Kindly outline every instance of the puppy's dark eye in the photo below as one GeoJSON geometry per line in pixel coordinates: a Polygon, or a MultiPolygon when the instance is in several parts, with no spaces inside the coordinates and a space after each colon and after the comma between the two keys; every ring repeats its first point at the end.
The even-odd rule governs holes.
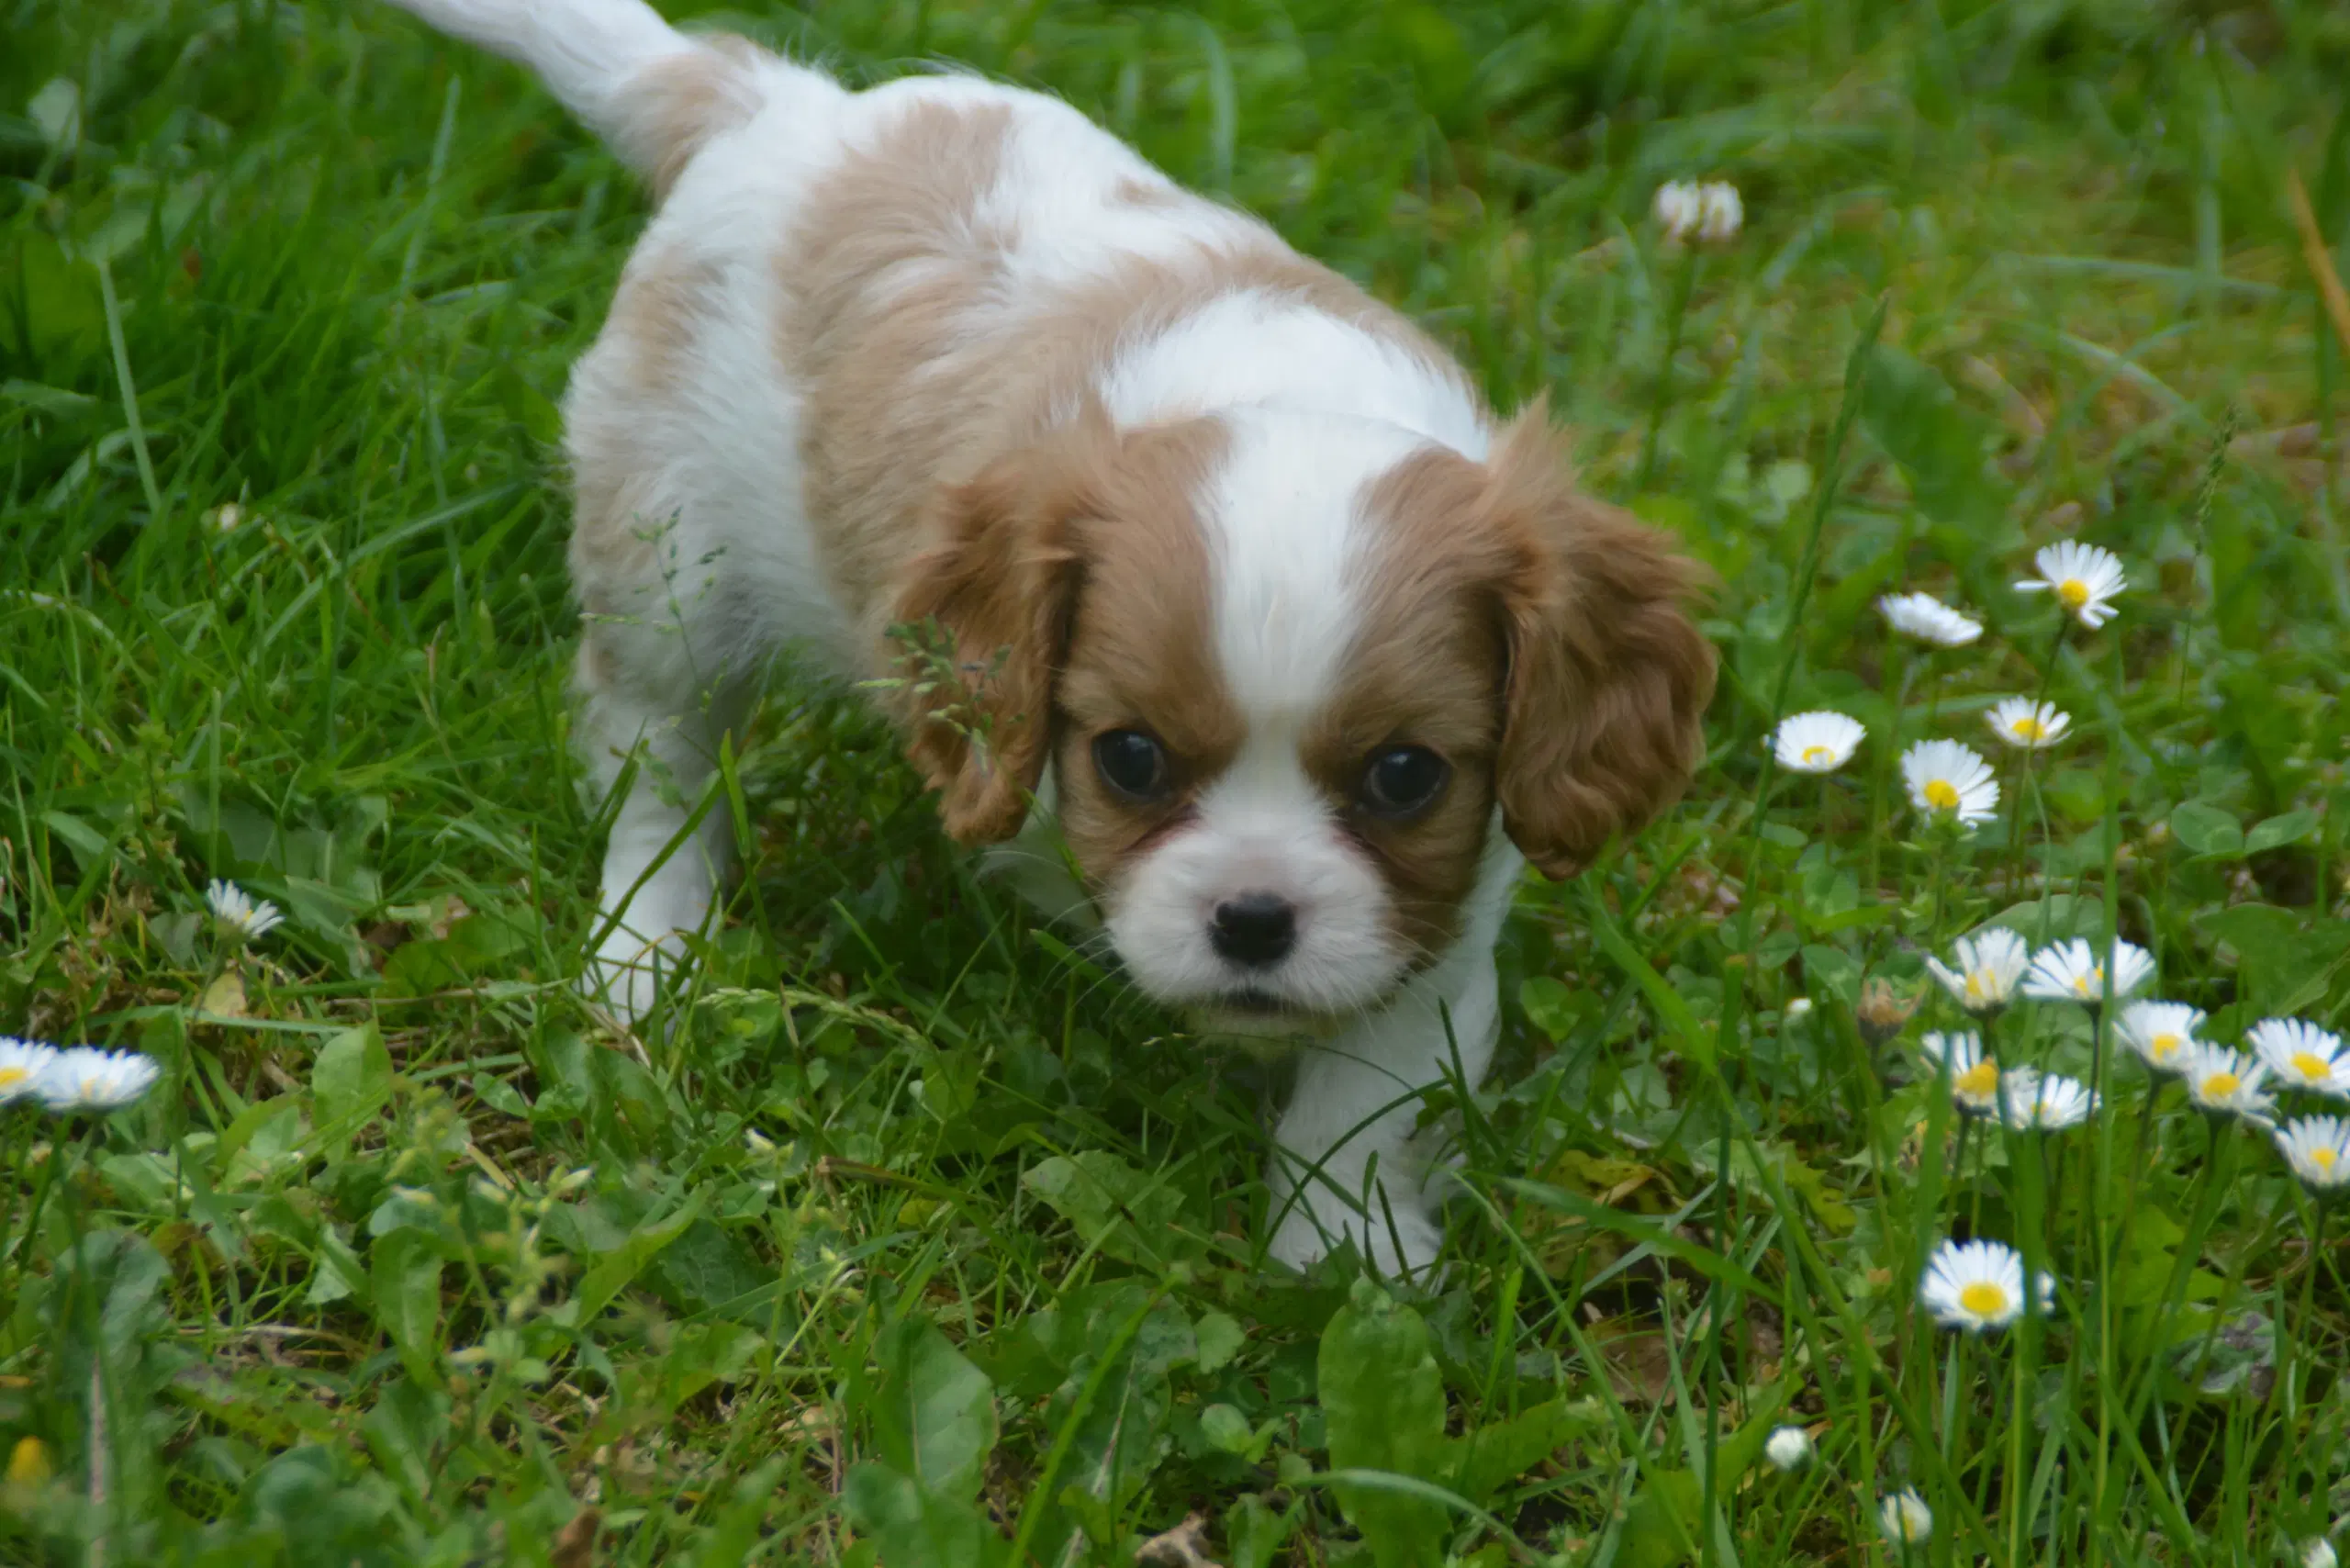
{"type": "Polygon", "coordinates": [[[1134,801],[1153,801],[1163,797],[1169,790],[1169,766],[1163,746],[1153,735],[1137,729],[1120,729],[1102,733],[1092,742],[1092,755],[1097,770],[1110,789],[1134,801]]]}
{"type": "Polygon", "coordinates": [[[1395,820],[1408,819],[1429,807],[1441,793],[1450,776],[1449,764],[1438,754],[1424,746],[1404,745],[1374,754],[1368,762],[1360,789],[1360,804],[1374,814],[1395,820]]]}

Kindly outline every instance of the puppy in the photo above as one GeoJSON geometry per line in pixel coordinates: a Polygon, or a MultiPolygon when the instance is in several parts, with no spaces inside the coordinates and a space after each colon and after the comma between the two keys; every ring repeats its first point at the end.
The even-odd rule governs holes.
{"type": "Polygon", "coordinates": [[[1063,102],[961,75],[919,75],[861,92],[738,40],[681,36],[640,0],[397,0],[428,23],[526,64],[648,180],[660,204],[565,398],[587,760],[620,801],[604,863],[597,982],[619,1011],[642,1015],[687,934],[703,927],[733,849],[724,810],[699,812],[723,737],[778,655],[878,693],[957,841],[1006,846],[1025,891],[1055,915],[1099,924],[1134,985],[1214,1032],[1307,1038],[1272,1161],[1273,1257],[1304,1267],[1346,1238],[1391,1274],[1427,1266],[1441,1241],[1427,1187],[1440,1153],[1415,1136],[1419,1092],[1454,1073],[1477,1082],[1497,1036],[1494,946],[1523,862],[1564,878],[1670,803],[1695,763],[1715,659],[1682,608],[1695,573],[1656,533],[1577,491],[1540,404],[1504,423],[1430,339],[1250,218],[1185,191],[1063,102]]]}

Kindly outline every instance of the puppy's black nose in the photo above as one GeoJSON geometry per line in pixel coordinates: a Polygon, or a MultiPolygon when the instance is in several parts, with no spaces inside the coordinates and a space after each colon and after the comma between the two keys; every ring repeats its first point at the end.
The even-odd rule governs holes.
{"type": "Polygon", "coordinates": [[[1210,924],[1211,943],[1218,954],[1228,960],[1247,967],[1270,967],[1287,956],[1295,943],[1296,908],[1289,901],[1270,893],[1250,892],[1217,905],[1210,924]]]}

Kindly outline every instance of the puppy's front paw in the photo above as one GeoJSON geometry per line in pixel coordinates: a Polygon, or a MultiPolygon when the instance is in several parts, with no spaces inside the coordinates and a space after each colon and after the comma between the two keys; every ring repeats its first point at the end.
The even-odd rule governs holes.
{"type": "Polygon", "coordinates": [[[1271,1258],[1303,1272],[1350,1238],[1378,1273],[1391,1279],[1427,1279],[1433,1274],[1443,1238],[1442,1229],[1416,1196],[1404,1200],[1390,1193],[1388,1201],[1367,1219],[1334,1197],[1324,1193],[1320,1202],[1300,1198],[1280,1224],[1268,1248],[1271,1258]]]}
{"type": "Polygon", "coordinates": [[[663,943],[648,943],[631,933],[617,931],[591,958],[580,980],[581,991],[592,1001],[600,1001],[620,1022],[632,1028],[652,1014],[666,980],[676,973],[684,956],[682,941],[674,936],[663,943]]]}

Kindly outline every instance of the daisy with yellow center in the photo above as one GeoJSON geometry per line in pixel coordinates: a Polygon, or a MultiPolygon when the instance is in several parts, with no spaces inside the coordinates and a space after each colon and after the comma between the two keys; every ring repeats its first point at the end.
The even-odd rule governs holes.
{"type": "Polygon", "coordinates": [[[2350,1058],[2338,1036],[2301,1019],[2270,1018],[2254,1025],[2247,1040],[2281,1085],[2337,1099],[2350,1100],[2350,1058]]]}
{"type": "Polygon", "coordinates": [[[1852,757],[1866,732],[1861,722],[1834,711],[1814,711],[1790,716],[1778,726],[1772,739],[1773,755],[1780,767],[1800,773],[1825,774],[1840,768],[1852,757]]]}
{"type": "MultiPolygon", "coordinates": [[[[1942,1327],[1979,1333],[2006,1327],[2022,1315],[2026,1307],[2025,1272],[2020,1253],[1997,1241],[1978,1239],[1966,1242],[1944,1240],[1930,1260],[1919,1286],[1919,1301],[1942,1327]]],[[[2054,1278],[2043,1272],[2037,1282],[2042,1312],[2053,1307],[2054,1278]]]]}
{"type": "Polygon", "coordinates": [[[2209,1113],[2239,1116],[2262,1126],[2269,1126],[2273,1102],[2264,1087],[2269,1072],[2265,1065],[2227,1048],[2200,1043],[2189,1050],[2181,1067],[2181,1076],[2192,1102],[2209,1113]]]}
{"type": "Polygon", "coordinates": [[[1907,1488],[1880,1499],[1879,1526],[1888,1540],[1904,1547],[1924,1542],[1931,1536],[1934,1522],[1931,1510],[1914,1488],[1907,1488]]]}
{"type": "Polygon", "coordinates": [[[1927,594],[1919,592],[1903,595],[1881,597],[1876,603],[1892,630],[1935,647],[1950,648],[1966,645],[1977,641],[1983,631],[1982,623],[1927,594]]]}
{"type": "Polygon", "coordinates": [[[2059,1131],[2081,1125],[2094,1115],[2099,1103],[2098,1095],[2078,1081],[2065,1075],[2043,1073],[2027,1067],[2011,1071],[2000,1087],[2000,1116],[2004,1125],[2018,1131],[2059,1131]]]}
{"type": "Polygon", "coordinates": [[[1941,740],[1918,743],[1901,758],[1901,771],[1915,808],[1930,815],[1950,817],[1967,828],[1994,816],[1999,801],[1999,788],[1986,761],[1971,748],[1958,742],[1941,740]]]}
{"type": "Polygon", "coordinates": [[[1970,937],[1960,937],[1954,945],[1955,970],[1930,955],[1925,961],[1929,972],[1968,1013],[1995,1014],[2008,1003],[2029,964],[2030,950],[2023,938],[2009,929],[1994,925],[1970,937]]]}
{"type": "Polygon", "coordinates": [[[76,1047],[55,1052],[34,1081],[34,1091],[50,1111],[62,1114],[77,1112],[106,1113],[131,1104],[146,1094],[161,1074],[154,1058],[137,1052],[76,1047]]]}
{"type": "Polygon", "coordinates": [[[2052,591],[2065,610],[2087,629],[2098,630],[2115,613],[2111,601],[2127,588],[2126,575],[2119,557],[2100,547],[2066,540],[2042,548],[2034,557],[2038,578],[2015,583],[2016,590],[2027,592],[2052,591]]]}
{"type": "Polygon", "coordinates": [[[2053,746],[2069,730],[2070,717],[2052,705],[2019,696],[2003,700],[1986,713],[1986,720],[1993,732],[2007,745],[2020,749],[2037,750],[2053,746]]]}
{"type": "Polygon", "coordinates": [[[2308,1116],[2288,1121],[2274,1134],[2277,1148],[2297,1178],[2314,1193],[2330,1194],[2350,1186],[2350,1123],[2335,1116],[2308,1116]]]}
{"type": "Polygon", "coordinates": [[[2195,1032],[2206,1019],[2203,1012],[2184,1004],[2156,1001],[2132,1002],[2121,1010],[2115,1024],[2119,1038],[2152,1070],[2165,1073],[2177,1073],[2188,1050],[2198,1043],[2195,1032]]]}
{"type": "Polygon", "coordinates": [[[41,1076],[59,1053],[51,1047],[0,1036],[0,1106],[33,1095],[41,1076]]]}
{"type": "Polygon", "coordinates": [[[283,923],[284,914],[271,901],[256,901],[234,882],[215,879],[207,886],[207,902],[221,928],[248,942],[259,939],[283,923]]]}
{"type": "Polygon", "coordinates": [[[1998,1111],[2000,1070],[1996,1061],[1984,1051],[1979,1036],[1972,1032],[1953,1033],[1929,1032],[1919,1041],[1920,1053],[1948,1078],[1953,1102],[1965,1113],[1987,1116],[1998,1111]]]}
{"type": "Polygon", "coordinates": [[[2101,960],[2087,940],[2076,938],[2044,948],[2034,956],[2022,988],[2026,996],[2038,1000],[2068,1001],[2096,1006],[2106,1001],[2109,968],[2111,994],[2116,1000],[2129,996],[2154,975],[2154,961],[2145,949],[2118,939],[2105,960],[2101,960]]]}

